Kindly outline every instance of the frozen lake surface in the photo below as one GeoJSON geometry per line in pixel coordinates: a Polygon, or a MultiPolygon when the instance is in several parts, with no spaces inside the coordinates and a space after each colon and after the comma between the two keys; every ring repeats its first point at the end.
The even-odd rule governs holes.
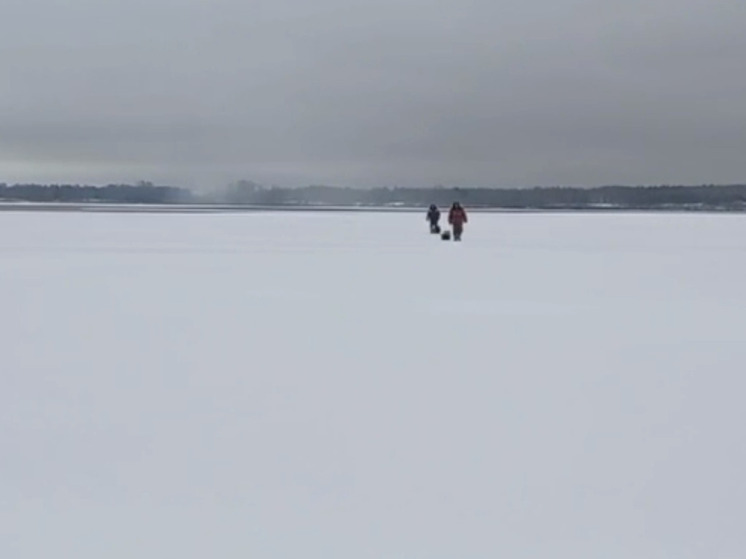
{"type": "Polygon", "coordinates": [[[507,558],[630,559],[741,558],[746,556],[746,216],[634,214],[473,214],[462,243],[444,242],[428,234],[423,214],[281,213],[166,215],[11,212],[0,215],[0,557],[9,559],[240,558],[507,558]]]}

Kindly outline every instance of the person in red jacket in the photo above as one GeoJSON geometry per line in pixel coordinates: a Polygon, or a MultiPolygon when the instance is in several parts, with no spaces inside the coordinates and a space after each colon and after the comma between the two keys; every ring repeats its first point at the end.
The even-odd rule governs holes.
{"type": "Polygon", "coordinates": [[[464,224],[468,222],[467,214],[459,202],[454,202],[449,211],[448,218],[448,223],[452,226],[454,238],[455,241],[460,241],[464,224]]]}

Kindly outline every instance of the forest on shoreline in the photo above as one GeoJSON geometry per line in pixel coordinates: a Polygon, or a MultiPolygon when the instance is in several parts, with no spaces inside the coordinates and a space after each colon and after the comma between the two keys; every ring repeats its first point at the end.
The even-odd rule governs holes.
{"type": "Polygon", "coordinates": [[[412,188],[395,187],[363,188],[312,185],[298,188],[268,187],[249,181],[240,181],[220,190],[206,193],[175,186],[161,186],[146,182],[134,184],[114,184],[102,186],[43,184],[12,184],[0,183],[0,202],[148,204],[201,204],[277,206],[424,207],[432,203],[447,207],[455,200],[473,208],[550,210],[555,209],[627,209],[634,210],[655,209],[664,210],[668,209],[738,211],[746,211],[746,184],[726,185],[675,186],[670,185],[648,186],[604,186],[588,188],[574,187],[490,188],[448,187],[412,188]]]}

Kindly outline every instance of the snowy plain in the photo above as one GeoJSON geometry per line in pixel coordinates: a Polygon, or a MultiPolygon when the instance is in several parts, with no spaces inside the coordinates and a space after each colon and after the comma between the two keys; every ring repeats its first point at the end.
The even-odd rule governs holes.
{"type": "Polygon", "coordinates": [[[698,214],[472,214],[461,244],[429,236],[423,214],[323,213],[120,214],[28,211],[0,214],[0,553],[3,559],[258,558],[407,558],[737,559],[746,555],[746,216],[698,214]]]}

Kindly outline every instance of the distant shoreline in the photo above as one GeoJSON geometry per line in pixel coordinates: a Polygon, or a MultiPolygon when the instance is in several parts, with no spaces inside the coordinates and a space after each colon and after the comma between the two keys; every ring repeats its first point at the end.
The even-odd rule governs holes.
{"type": "MultiPolygon", "coordinates": [[[[0,201],[0,212],[70,212],[93,213],[139,213],[182,214],[227,213],[305,212],[342,213],[418,213],[426,211],[426,206],[364,206],[287,204],[283,205],[219,204],[194,204],[190,203],[170,204],[146,203],[141,204],[117,203],[42,202],[24,202],[0,201]]],[[[593,207],[532,208],[472,207],[468,211],[476,213],[514,214],[541,213],[548,214],[571,213],[656,213],[667,214],[676,213],[745,214],[744,210],[732,209],[673,207],[667,208],[642,208],[602,206],[593,207]]]]}
{"type": "Polygon", "coordinates": [[[687,186],[608,186],[591,188],[565,187],[537,187],[528,189],[430,188],[390,188],[356,189],[349,187],[310,186],[291,189],[274,186],[270,188],[248,181],[240,181],[219,191],[201,194],[182,187],[172,186],[159,186],[147,183],[94,186],[86,185],[0,184],[0,209],[16,209],[23,205],[45,211],[176,212],[183,213],[281,211],[349,212],[419,212],[432,203],[446,209],[456,199],[474,212],[508,213],[561,212],[689,212],[746,213],[746,184],[687,186]]]}

